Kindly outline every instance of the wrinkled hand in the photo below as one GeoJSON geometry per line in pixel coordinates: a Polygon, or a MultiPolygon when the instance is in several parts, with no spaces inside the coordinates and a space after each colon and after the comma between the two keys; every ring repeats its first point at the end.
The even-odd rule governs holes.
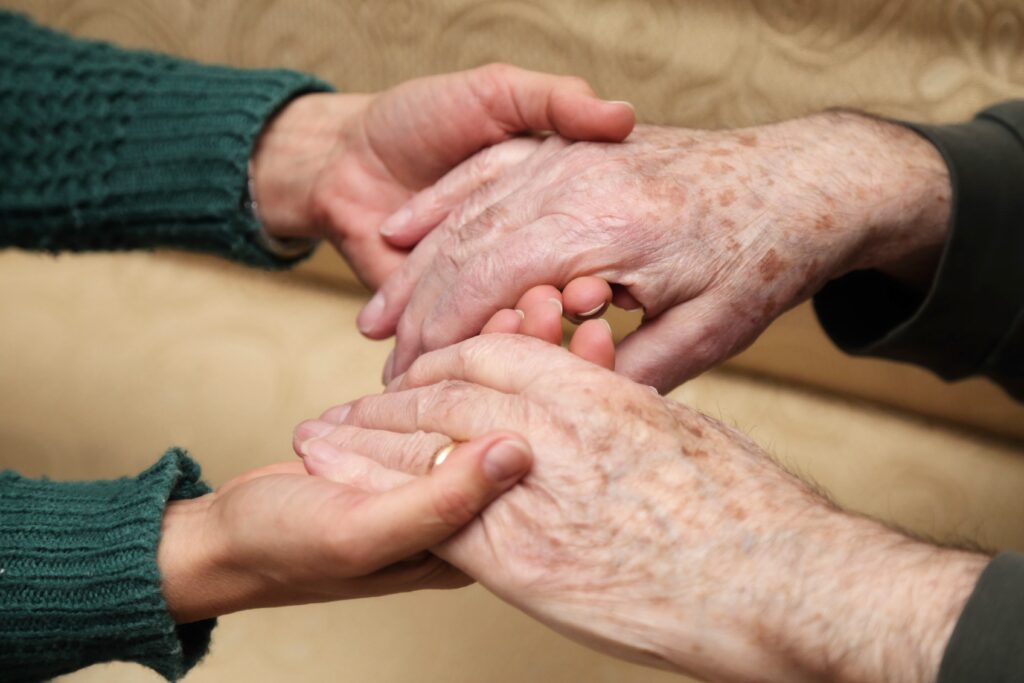
{"type": "MultiPolygon", "coordinates": [[[[499,433],[462,445],[449,456],[446,467],[419,479],[394,471],[353,453],[347,462],[351,471],[360,471],[359,487],[310,476],[299,462],[264,467],[230,481],[214,493],[195,499],[169,502],[165,515],[158,554],[163,592],[171,615],[181,624],[246,609],[372,596],[428,588],[454,588],[471,582],[462,574],[426,551],[459,530],[493,500],[515,484],[531,465],[531,458],[518,439],[503,438],[499,433]]],[[[420,445],[447,444],[449,440],[436,435],[420,445]]]]}
{"type": "Polygon", "coordinates": [[[547,283],[561,288],[579,276],[596,276],[614,285],[619,305],[644,307],[644,323],[618,348],[618,371],[665,391],[745,348],[776,316],[808,297],[829,280],[854,269],[877,268],[910,275],[937,262],[948,220],[949,185],[946,167],[932,145],[902,127],[851,114],[827,114],[770,126],[736,131],[702,131],[641,126],[623,145],[571,143],[552,137],[502,177],[467,198],[444,190],[445,185],[467,186],[473,169],[465,168],[413,200],[388,225],[388,239],[399,246],[415,243],[441,221],[360,315],[361,329],[375,339],[397,332],[393,373],[402,373],[419,354],[474,336],[494,310],[509,305],[529,287],[547,283]]]}
{"type": "Polygon", "coordinates": [[[524,435],[536,458],[530,474],[457,535],[433,551],[501,597],[570,637],[613,654],[717,681],[932,681],[952,626],[986,558],[917,543],[875,522],[841,513],[736,431],[554,346],[520,336],[487,335],[422,356],[384,393],[329,410],[321,419],[337,423],[336,431],[325,436],[320,456],[306,462],[311,472],[346,481],[349,443],[367,438],[387,439],[393,448],[379,454],[381,465],[419,475],[426,471],[429,452],[416,441],[434,433],[465,441],[498,429],[524,435]]]}
{"type": "MultiPolygon", "coordinates": [[[[407,251],[385,243],[377,231],[383,221],[415,193],[430,185],[475,152],[526,131],[553,131],[576,140],[620,141],[631,132],[635,118],[630,105],[600,101],[584,80],[536,73],[496,63],[468,71],[413,80],[376,95],[318,94],[300,96],[285,107],[263,131],[253,157],[253,177],[261,221],[272,234],[281,238],[324,236],[342,252],[365,283],[375,287],[402,262],[407,251]]],[[[468,192],[534,151],[538,141],[519,138],[473,160],[474,173],[468,192]]]]}

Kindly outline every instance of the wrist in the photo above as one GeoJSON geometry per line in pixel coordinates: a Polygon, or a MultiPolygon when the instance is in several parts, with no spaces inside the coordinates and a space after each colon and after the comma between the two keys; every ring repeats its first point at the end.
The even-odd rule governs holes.
{"type": "Polygon", "coordinates": [[[176,623],[189,623],[218,616],[242,609],[231,589],[230,582],[226,582],[225,562],[217,553],[222,544],[217,543],[209,514],[215,493],[188,500],[170,501],[165,508],[157,554],[157,561],[161,577],[161,589],[169,612],[176,623]]]}
{"type": "Polygon", "coordinates": [[[825,188],[844,224],[850,226],[852,240],[848,258],[837,276],[853,270],[872,269],[881,271],[913,287],[926,290],[936,270],[948,232],[952,189],[948,167],[937,149],[920,135],[902,125],[866,115],[844,112],[832,112],[811,117],[809,129],[819,142],[810,148],[813,156],[825,160],[829,167],[815,179],[825,188]]]}
{"type": "Polygon", "coordinates": [[[259,218],[268,235],[276,239],[313,238],[320,237],[322,232],[312,205],[313,189],[317,179],[326,166],[344,152],[346,140],[358,117],[369,103],[371,96],[350,94],[343,95],[318,93],[300,96],[287,104],[267,123],[255,144],[250,166],[252,194],[257,201],[259,218]]]}
{"type": "Polygon", "coordinates": [[[801,680],[824,680],[857,683],[885,680],[893,683],[934,681],[953,628],[989,558],[985,555],[941,547],[914,540],[869,520],[830,510],[800,555],[782,576],[794,601],[766,632],[773,633],[769,647],[795,663],[801,680]]]}

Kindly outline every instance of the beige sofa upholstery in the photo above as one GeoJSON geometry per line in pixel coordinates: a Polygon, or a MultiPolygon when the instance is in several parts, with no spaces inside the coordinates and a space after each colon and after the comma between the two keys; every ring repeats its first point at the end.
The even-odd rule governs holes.
{"type": "MultiPolygon", "coordinates": [[[[992,100],[1024,95],[1024,68],[1017,57],[1024,34],[1024,11],[1013,0],[673,0],[411,0],[388,2],[376,0],[0,0],[74,33],[242,66],[284,65],[315,72],[348,91],[377,89],[407,78],[499,60],[587,77],[604,95],[633,100],[645,121],[688,126],[747,125],[839,105],[928,120],[960,119],[992,100]]],[[[0,252],[0,466],[59,478],[93,478],[132,473],[148,465],[170,443],[190,447],[214,484],[253,466],[288,458],[291,425],[325,406],[379,389],[378,372],[388,347],[361,340],[352,323],[364,294],[334,255],[324,252],[296,272],[283,275],[254,272],[212,259],[163,253],[59,257],[0,252]]],[[[843,504],[943,538],[967,537],[997,548],[1024,548],[1024,458],[1024,411],[984,381],[944,386],[925,372],[882,362],[847,359],[830,347],[805,307],[789,314],[735,362],[684,386],[673,396],[743,428],[787,463],[820,481],[843,504]]],[[[448,594],[423,594],[225,617],[208,660],[189,680],[544,681],[653,681],[671,677],[608,659],[569,643],[475,588],[448,594]]],[[[136,667],[112,664],[72,675],[74,681],[156,680],[136,667]]]]}

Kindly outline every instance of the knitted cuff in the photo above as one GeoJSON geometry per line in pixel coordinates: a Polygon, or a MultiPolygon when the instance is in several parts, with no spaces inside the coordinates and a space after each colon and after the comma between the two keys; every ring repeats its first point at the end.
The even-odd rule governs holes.
{"type": "Polygon", "coordinates": [[[72,482],[28,479],[8,470],[0,473],[0,670],[4,681],[38,681],[101,662],[116,660],[132,661],[148,666],[170,680],[178,680],[206,654],[215,619],[179,627],[172,619],[163,598],[156,554],[164,509],[169,500],[199,497],[211,491],[200,479],[200,467],[182,450],[172,448],[153,466],[136,477],[108,481],[72,482]]]}
{"type": "Polygon", "coordinates": [[[258,244],[259,225],[247,206],[247,169],[256,139],[267,121],[290,100],[305,93],[330,90],[330,86],[310,76],[285,70],[246,70],[206,65],[147,52],[123,50],[104,43],[75,39],[35,25],[22,17],[0,12],[0,125],[0,170],[6,178],[0,188],[0,245],[52,251],[111,250],[168,247],[213,253],[254,265],[272,268],[287,266],[297,259],[270,253],[258,244]]]}

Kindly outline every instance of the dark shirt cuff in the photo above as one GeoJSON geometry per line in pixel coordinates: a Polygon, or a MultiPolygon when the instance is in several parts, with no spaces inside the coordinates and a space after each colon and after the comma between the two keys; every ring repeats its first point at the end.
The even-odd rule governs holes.
{"type": "Polygon", "coordinates": [[[857,271],[829,283],[814,299],[815,310],[826,332],[839,347],[851,354],[876,356],[923,365],[948,381],[982,374],[1000,383],[1011,395],[1024,400],[1024,231],[1020,228],[1024,217],[1024,101],[991,107],[969,123],[944,126],[905,124],[936,145],[949,167],[953,193],[950,231],[934,282],[926,295],[917,294],[877,271],[857,271]]]}
{"type": "Polygon", "coordinates": [[[996,557],[983,572],[956,625],[943,657],[937,683],[1008,683],[1024,680],[1024,555],[1007,553],[996,557]]]}

